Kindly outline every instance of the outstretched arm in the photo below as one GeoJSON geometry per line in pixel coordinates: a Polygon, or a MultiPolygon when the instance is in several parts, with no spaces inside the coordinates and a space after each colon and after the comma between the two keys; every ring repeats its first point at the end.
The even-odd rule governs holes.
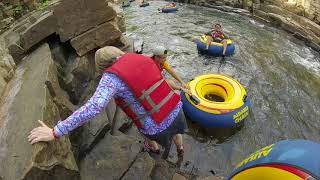
{"type": "Polygon", "coordinates": [[[190,95],[192,95],[191,91],[188,89],[180,86],[176,84],[173,80],[169,79],[165,79],[168,84],[172,89],[177,90],[183,91],[189,94],[190,95]]]}
{"type": "Polygon", "coordinates": [[[180,82],[183,87],[186,88],[187,88],[187,86],[185,82],[177,75],[167,62],[165,62],[163,66],[164,69],[173,77],[179,82],[180,82]]]}
{"type": "Polygon", "coordinates": [[[94,95],[89,99],[89,101],[77,110],[64,121],[59,121],[57,125],[52,129],[50,128],[41,121],[40,120],[41,126],[33,129],[28,137],[29,142],[32,144],[36,143],[40,141],[49,141],[59,137],[67,134],[76,128],[86,123],[102,111],[107,105],[111,99],[117,91],[118,80],[116,76],[105,73],[102,77],[94,95]]]}

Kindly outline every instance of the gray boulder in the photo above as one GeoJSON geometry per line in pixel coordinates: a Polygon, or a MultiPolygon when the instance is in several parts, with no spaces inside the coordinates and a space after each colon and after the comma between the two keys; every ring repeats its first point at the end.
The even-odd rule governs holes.
{"type": "Polygon", "coordinates": [[[142,148],[140,144],[136,141],[124,135],[114,136],[107,134],[94,148],[80,163],[80,167],[81,177],[82,180],[93,180],[91,179],[100,180],[117,180],[124,176],[125,174],[130,168],[136,159],[142,148]]]}
{"type": "Polygon", "coordinates": [[[44,44],[32,53],[18,66],[14,78],[10,81],[4,94],[0,109],[0,117],[1,121],[0,126],[0,174],[4,180],[21,179],[63,179],[67,180],[72,179],[79,179],[78,169],[71,149],[70,143],[67,137],[46,143],[38,143],[32,146],[26,139],[32,129],[40,125],[36,120],[43,120],[49,126],[54,126],[60,118],[59,110],[55,104],[51,94],[60,95],[56,82],[56,70],[52,59],[50,50],[48,45],[44,44]],[[51,82],[52,86],[58,91],[52,92],[46,87],[46,82],[51,82]]]}

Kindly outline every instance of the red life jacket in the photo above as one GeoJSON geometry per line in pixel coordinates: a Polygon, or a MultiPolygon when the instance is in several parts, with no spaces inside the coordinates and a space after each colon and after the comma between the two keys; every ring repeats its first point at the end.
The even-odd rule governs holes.
{"type": "Polygon", "coordinates": [[[224,34],[221,32],[219,32],[215,31],[211,33],[212,38],[220,38],[221,40],[225,38],[224,34]]]}
{"type": "Polygon", "coordinates": [[[135,97],[141,104],[145,110],[146,114],[138,116],[131,107],[131,105],[126,103],[125,99],[116,99],[116,102],[122,109],[135,123],[139,127],[143,127],[144,125],[143,119],[147,116],[151,116],[155,123],[160,124],[176,106],[180,100],[180,96],[174,92],[164,79],[158,67],[154,61],[150,58],[139,54],[127,53],[120,58],[109,68],[104,71],[106,72],[110,72],[117,75],[119,78],[123,80],[130,89],[135,97]]]}

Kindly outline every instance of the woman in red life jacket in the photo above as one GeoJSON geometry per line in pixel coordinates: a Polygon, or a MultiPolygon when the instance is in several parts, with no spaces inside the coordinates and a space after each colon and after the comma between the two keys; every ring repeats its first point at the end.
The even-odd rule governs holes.
{"type": "Polygon", "coordinates": [[[175,143],[177,151],[179,157],[182,157],[184,152],[182,135],[187,127],[182,110],[182,103],[179,95],[172,90],[180,90],[183,87],[173,84],[169,85],[163,77],[159,68],[155,62],[149,57],[143,55],[130,53],[124,53],[116,47],[108,46],[98,50],[95,55],[96,69],[102,76],[95,92],[91,98],[81,107],[66,119],[57,123],[52,129],[39,120],[41,126],[33,129],[28,137],[28,141],[32,144],[42,141],[51,141],[69,133],[76,128],[86,123],[98,114],[102,112],[112,98],[116,99],[116,104],[129,116],[138,128],[139,132],[151,141],[155,141],[165,148],[162,158],[166,159],[169,153],[171,142],[175,143]]]}
{"type": "Polygon", "coordinates": [[[227,43],[226,38],[227,38],[223,32],[222,31],[222,26],[220,24],[216,24],[212,27],[212,31],[211,31],[205,34],[209,36],[206,47],[207,51],[212,41],[215,42],[222,43],[223,45],[223,51],[222,58],[226,57],[225,56],[226,51],[227,47],[227,43]]]}

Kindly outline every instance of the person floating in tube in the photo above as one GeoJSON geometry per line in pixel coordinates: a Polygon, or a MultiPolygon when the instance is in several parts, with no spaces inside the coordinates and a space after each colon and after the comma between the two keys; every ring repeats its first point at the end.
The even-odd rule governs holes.
{"type": "Polygon", "coordinates": [[[212,26],[212,31],[205,33],[209,38],[208,39],[206,45],[206,50],[208,50],[211,43],[212,42],[222,43],[223,44],[223,48],[222,59],[224,60],[227,48],[227,39],[226,35],[222,32],[222,26],[218,23],[212,26]]]}
{"type": "Polygon", "coordinates": [[[166,5],[166,7],[168,7],[172,8],[176,7],[176,3],[173,2],[166,5]]]}
{"type": "Polygon", "coordinates": [[[164,8],[176,8],[176,3],[172,2],[173,3],[169,3],[164,6],[160,8],[158,8],[158,11],[160,11],[164,8]]]}
{"type": "MultiPolygon", "coordinates": [[[[95,55],[96,70],[102,75],[100,81],[96,90],[92,97],[81,107],[66,119],[57,123],[53,128],[48,127],[46,124],[39,120],[40,126],[33,129],[28,137],[28,141],[32,144],[43,141],[51,141],[68,134],[76,128],[86,123],[91,119],[104,110],[110,100],[114,98],[118,107],[120,107],[133,121],[140,131],[147,139],[151,150],[155,152],[160,152],[159,148],[157,144],[158,143],[165,148],[162,158],[166,159],[169,153],[172,140],[176,146],[178,157],[183,157],[184,152],[183,143],[183,135],[187,127],[184,115],[182,111],[182,104],[179,94],[175,93],[174,90],[183,90],[184,88],[173,83],[173,81],[168,81],[164,78],[158,65],[149,57],[143,55],[131,53],[125,53],[117,48],[110,46],[98,49],[95,55]]],[[[154,56],[159,56],[158,51],[154,56]]]]}

